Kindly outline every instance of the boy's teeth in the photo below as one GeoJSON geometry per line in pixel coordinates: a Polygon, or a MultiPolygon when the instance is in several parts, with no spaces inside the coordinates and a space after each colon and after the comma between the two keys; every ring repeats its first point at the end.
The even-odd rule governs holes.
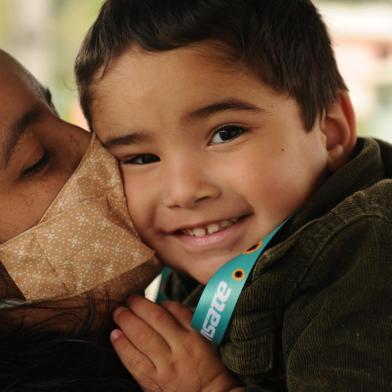
{"type": "Polygon", "coordinates": [[[207,230],[208,234],[211,234],[219,231],[220,228],[218,224],[211,224],[207,226],[207,230]]]}
{"type": "Polygon", "coordinates": [[[189,229],[183,230],[184,233],[191,236],[198,237],[206,236],[208,234],[212,234],[220,231],[227,228],[232,225],[238,221],[238,218],[233,218],[231,219],[222,221],[217,223],[209,224],[208,226],[204,227],[200,227],[192,229],[189,229]]]}
{"type": "MultiPolygon", "coordinates": [[[[226,220],[224,221],[222,221],[219,226],[222,228],[226,228],[230,226],[232,223],[230,221],[226,220]]],[[[235,223],[234,221],[233,223],[235,223]]]]}
{"type": "Polygon", "coordinates": [[[190,230],[191,234],[192,235],[197,237],[201,237],[206,235],[206,230],[203,228],[196,228],[192,230],[190,230]]]}

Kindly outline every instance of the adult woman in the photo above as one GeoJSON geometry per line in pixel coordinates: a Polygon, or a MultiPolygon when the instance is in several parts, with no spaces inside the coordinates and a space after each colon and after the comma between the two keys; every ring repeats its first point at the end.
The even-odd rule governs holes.
{"type": "MultiPolygon", "coordinates": [[[[108,334],[112,327],[111,314],[114,306],[123,301],[136,287],[125,285],[119,290],[119,278],[112,272],[113,279],[97,280],[96,286],[85,286],[88,290],[81,290],[60,295],[27,298],[25,288],[19,285],[10,272],[13,260],[12,253],[6,264],[4,256],[0,257],[0,391],[129,391],[139,389],[122,366],[110,346],[108,334]]],[[[57,116],[48,93],[31,74],[14,59],[4,52],[0,51],[0,249],[25,233],[29,236],[35,235],[34,229],[39,226],[42,218],[74,173],[87,149],[91,149],[90,134],[81,129],[64,122],[57,116]]],[[[151,279],[156,269],[150,265],[139,281],[139,289],[151,279]]],[[[23,276],[30,274],[28,284],[41,277],[19,264],[23,276]]],[[[132,271],[121,274],[122,283],[130,281],[132,271]]],[[[50,246],[48,250],[43,249],[42,259],[50,254],[50,246]]],[[[145,264],[139,259],[139,265],[145,264]]]]}

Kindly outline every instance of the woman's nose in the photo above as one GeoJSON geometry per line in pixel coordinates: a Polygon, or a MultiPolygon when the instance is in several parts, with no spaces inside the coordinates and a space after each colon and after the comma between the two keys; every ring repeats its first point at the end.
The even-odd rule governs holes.
{"type": "Polygon", "coordinates": [[[89,144],[91,140],[92,134],[89,132],[76,126],[66,123],[65,124],[65,134],[70,137],[74,145],[74,147],[77,151],[79,155],[83,156],[86,151],[89,144]]]}
{"type": "Polygon", "coordinates": [[[70,170],[73,172],[85,154],[91,141],[92,134],[76,126],[60,120],[60,123],[57,132],[57,136],[56,144],[58,152],[63,152],[61,154],[64,158],[62,162],[64,166],[64,170],[70,170]]]}

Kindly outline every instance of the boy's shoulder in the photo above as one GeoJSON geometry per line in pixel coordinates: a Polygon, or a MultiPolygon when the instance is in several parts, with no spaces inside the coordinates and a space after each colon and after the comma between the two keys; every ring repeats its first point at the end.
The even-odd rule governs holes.
{"type": "Polygon", "coordinates": [[[314,228],[315,232],[314,238],[319,240],[314,252],[314,262],[318,259],[340,260],[343,254],[353,265],[384,262],[391,252],[392,234],[392,179],[382,179],[371,186],[355,192],[336,205],[330,212],[320,219],[319,224],[314,228]]]}
{"type": "Polygon", "coordinates": [[[239,368],[238,373],[247,375],[250,370],[260,377],[264,371],[267,375],[280,371],[271,366],[279,360],[279,347],[275,342],[279,339],[284,342],[283,350],[291,360],[281,365],[281,374],[289,377],[294,389],[300,388],[296,380],[313,385],[314,375],[310,369],[317,368],[332,372],[329,376],[334,379],[333,369],[337,369],[341,375],[338,390],[356,391],[359,385],[366,385],[366,390],[373,390],[386,382],[391,383],[390,369],[392,356],[379,342],[391,335],[391,325],[383,321],[388,318],[392,309],[390,302],[392,287],[389,283],[392,273],[392,179],[384,179],[365,189],[353,193],[321,217],[308,222],[288,238],[267,251],[256,266],[250,282],[239,301],[230,333],[230,340],[224,353],[225,363],[231,369],[239,368]],[[374,353],[378,362],[386,365],[380,370],[381,378],[367,378],[353,379],[349,362],[367,370],[363,374],[375,374],[376,370],[371,359],[374,353]],[[258,361],[246,355],[245,351],[260,352],[258,361]],[[358,340],[359,336],[366,349],[358,356],[358,340]],[[348,362],[335,363],[338,357],[349,358],[348,362]],[[284,324],[276,326],[276,319],[284,319],[284,324]],[[247,360],[239,363],[237,356],[244,356],[247,360]],[[265,360],[265,368],[260,367],[261,359],[265,360]],[[235,348],[236,355],[231,356],[231,351],[235,348]],[[371,351],[373,347],[378,347],[376,352],[371,351]],[[302,376],[296,378],[297,371],[302,376]]]}
{"type": "Polygon", "coordinates": [[[381,219],[392,222],[392,145],[379,140],[368,138],[359,138],[357,146],[357,151],[349,162],[329,179],[325,186],[320,187],[320,192],[313,202],[317,205],[316,210],[325,212],[317,214],[322,224],[329,226],[330,220],[337,231],[360,220],[381,219]]]}
{"type": "MultiPolygon", "coordinates": [[[[276,258],[301,259],[304,263],[304,271],[309,271],[312,264],[318,265],[329,260],[328,264],[334,269],[332,260],[340,260],[343,248],[349,249],[355,246],[357,250],[361,249],[362,254],[351,257],[353,264],[370,258],[376,262],[380,255],[386,256],[385,245],[392,242],[392,179],[385,178],[366,188],[354,192],[342,200],[329,211],[317,218],[309,221],[302,226],[294,233],[275,247],[267,257],[271,257],[271,262],[276,258]],[[373,252],[371,242],[380,242],[375,253],[373,252]]],[[[297,267],[302,263],[297,263],[297,267]]]]}
{"type": "Polygon", "coordinates": [[[372,139],[359,139],[357,153],[350,162],[321,186],[319,190],[304,208],[292,217],[275,245],[269,249],[257,263],[254,276],[258,276],[266,267],[272,266],[280,259],[290,275],[298,277],[297,284],[312,268],[317,269],[327,259],[328,268],[335,269],[334,262],[340,260],[344,249],[355,249],[346,260],[353,265],[371,260],[376,263],[384,259],[389,251],[387,244],[392,242],[392,146],[387,143],[372,139]],[[377,248],[372,255],[368,255],[369,250],[378,243],[377,248]],[[291,263],[294,258],[297,263],[291,263]]]}
{"type": "MultiPolygon", "coordinates": [[[[313,384],[313,376],[309,362],[320,369],[334,369],[335,355],[350,358],[351,363],[358,361],[357,351],[358,337],[364,337],[365,347],[375,347],[378,341],[391,332],[391,327],[383,325],[378,321],[388,317],[392,308],[385,299],[392,296],[392,286],[387,283],[392,275],[392,179],[384,179],[365,189],[353,193],[321,217],[311,220],[286,239],[267,250],[259,260],[238,302],[225,347],[221,350],[226,366],[247,381],[254,383],[263,378],[283,379],[299,372],[303,383],[313,384]],[[378,304],[376,316],[367,319],[367,324],[363,324],[363,314],[373,315],[378,304]],[[278,342],[283,342],[287,363],[279,353],[282,349],[278,342]],[[282,325],[276,320],[285,320],[282,325]]],[[[351,391],[357,390],[359,381],[353,379],[348,366],[343,362],[337,366],[342,375],[339,379],[340,390],[351,391]]],[[[373,375],[375,370],[369,359],[372,351],[368,348],[359,364],[373,375]]],[[[389,351],[382,348],[377,353],[377,358],[385,360],[386,368],[392,364],[392,357],[389,351]]],[[[371,391],[378,379],[364,379],[359,380],[371,391]]],[[[382,370],[386,375],[390,383],[390,370],[382,370]]],[[[297,390],[301,386],[296,384],[293,389],[297,390]]],[[[295,377],[289,381],[296,383],[295,377]]]]}
{"type": "Polygon", "coordinates": [[[342,224],[346,225],[360,219],[382,219],[386,221],[392,222],[392,179],[387,178],[379,181],[367,188],[355,192],[346,198],[334,208],[331,210],[331,214],[335,215],[341,220],[342,224]]]}
{"type": "Polygon", "coordinates": [[[358,142],[358,152],[340,173],[336,173],[335,188],[336,193],[342,192],[343,196],[330,212],[331,214],[339,217],[343,224],[347,224],[360,219],[380,218],[391,221],[392,213],[392,145],[386,142],[380,140],[368,138],[361,138],[358,142]]]}

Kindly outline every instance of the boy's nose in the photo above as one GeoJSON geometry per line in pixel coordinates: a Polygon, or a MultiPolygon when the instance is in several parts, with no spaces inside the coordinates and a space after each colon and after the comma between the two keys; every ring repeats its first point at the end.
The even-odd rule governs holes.
{"type": "Polygon", "coordinates": [[[214,199],[218,198],[221,192],[219,186],[212,180],[211,176],[207,176],[201,165],[193,164],[189,165],[185,163],[177,161],[166,170],[162,179],[165,190],[164,195],[164,203],[167,208],[195,208],[201,202],[210,199],[214,199]]]}

